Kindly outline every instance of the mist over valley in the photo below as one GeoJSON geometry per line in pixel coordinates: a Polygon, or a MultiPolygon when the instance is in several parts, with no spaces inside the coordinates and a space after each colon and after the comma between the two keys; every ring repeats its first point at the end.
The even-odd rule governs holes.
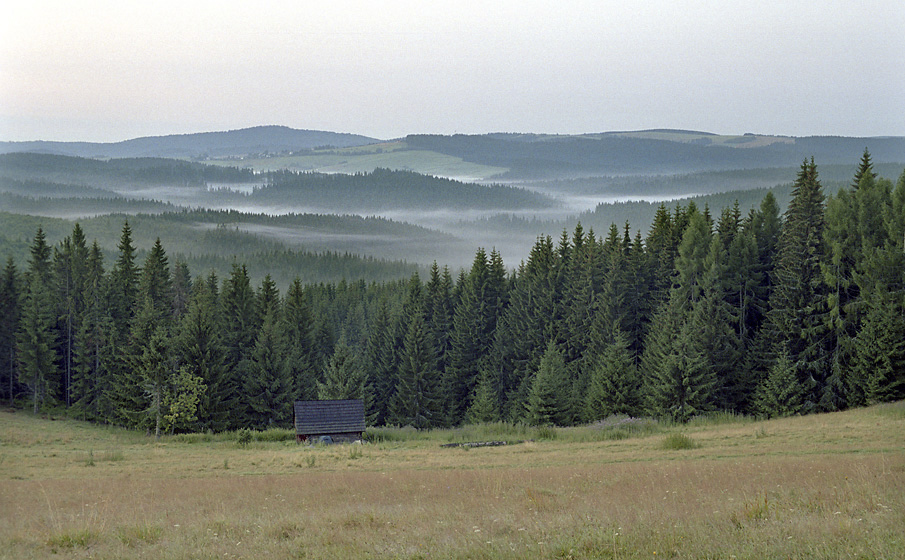
{"type": "MultiPolygon", "coordinates": [[[[335,252],[426,266],[435,261],[456,269],[468,266],[477,248],[496,249],[510,268],[524,260],[539,235],[558,236],[578,223],[602,236],[612,224],[644,234],[661,202],[671,206],[690,200],[715,212],[738,201],[745,213],[770,189],[783,204],[800,162],[813,155],[820,163],[823,182],[830,192],[850,179],[859,153],[868,147],[882,176],[896,177],[905,162],[905,138],[795,138],[758,135],[724,136],[686,131],[659,130],[570,136],[534,134],[412,135],[391,142],[354,135],[271,127],[259,127],[235,131],[142,138],[118,143],[0,142],[0,155],[0,213],[23,215],[83,221],[90,236],[92,221],[102,216],[165,216],[173,213],[194,221],[178,251],[195,260],[203,243],[192,244],[191,236],[225,230],[263,245],[316,253],[335,252]],[[356,219],[381,218],[395,225],[392,233],[370,221],[363,229],[356,219]],[[289,222],[274,226],[270,219],[289,216],[289,222]],[[319,216],[335,216],[328,225],[319,216]]],[[[24,259],[21,239],[11,239],[7,230],[5,243],[20,260],[24,259]]],[[[112,237],[103,246],[109,252],[115,248],[112,237]]]]}

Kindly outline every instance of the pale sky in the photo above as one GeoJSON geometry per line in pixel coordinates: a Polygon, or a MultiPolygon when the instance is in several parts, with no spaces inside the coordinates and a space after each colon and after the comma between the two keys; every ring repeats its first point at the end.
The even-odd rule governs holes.
{"type": "Polygon", "coordinates": [[[414,133],[475,133],[498,132],[577,133],[656,128],[682,128],[726,134],[835,135],[856,136],[905,135],[905,3],[901,0],[745,1],[467,1],[285,1],[21,1],[6,3],[0,19],[0,140],[117,141],[140,136],[225,130],[268,124],[362,134],[387,139],[414,133]]]}

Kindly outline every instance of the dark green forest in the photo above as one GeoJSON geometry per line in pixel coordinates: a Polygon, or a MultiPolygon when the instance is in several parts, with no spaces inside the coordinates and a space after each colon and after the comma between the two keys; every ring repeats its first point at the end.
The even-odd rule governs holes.
{"type": "MultiPolygon", "coordinates": [[[[425,267],[403,261],[364,256],[337,249],[315,251],[298,244],[291,246],[277,236],[250,233],[246,228],[269,228],[273,231],[302,230],[318,235],[351,237],[349,244],[356,243],[360,249],[368,242],[377,244],[386,239],[397,240],[415,236],[425,245],[442,243],[444,239],[440,234],[418,227],[377,217],[322,215],[313,214],[272,216],[231,211],[184,210],[157,214],[112,214],[83,219],[79,223],[84,235],[98,242],[100,252],[107,262],[116,258],[123,222],[128,220],[139,259],[144,258],[156,239],[160,239],[173,260],[182,261],[193,270],[228,274],[236,261],[250,267],[252,280],[259,281],[268,273],[279,287],[285,288],[297,277],[305,283],[336,281],[343,278],[365,278],[376,282],[404,278],[425,267]]],[[[3,229],[0,233],[0,255],[11,256],[18,266],[26,264],[35,230],[40,226],[49,239],[62,239],[72,231],[73,221],[0,212],[3,229]]],[[[412,243],[408,248],[409,255],[415,252],[412,243]]]]}
{"type": "MultiPolygon", "coordinates": [[[[268,184],[247,197],[259,204],[301,204],[346,211],[365,208],[374,211],[403,207],[409,209],[425,209],[446,208],[461,210],[475,208],[486,210],[540,209],[552,207],[556,204],[547,197],[521,188],[502,185],[479,185],[405,171],[397,171],[379,168],[369,173],[358,173],[353,175],[282,171],[268,173],[268,184]]],[[[233,198],[241,196],[234,193],[233,198]]]]}
{"type": "Polygon", "coordinates": [[[401,170],[377,169],[371,172],[351,175],[288,171],[284,170],[256,173],[251,170],[158,158],[143,158],[100,160],[56,155],[27,153],[0,154],[0,209],[30,214],[52,199],[64,199],[85,215],[130,211],[134,212],[171,211],[173,207],[163,203],[173,203],[188,207],[260,206],[283,209],[316,208],[337,212],[358,211],[376,212],[393,209],[434,209],[438,208],[496,210],[541,209],[555,207],[557,203],[545,196],[519,187],[468,183],[401,170]],[[180,195],[161,201],[144,199],[149,192],[158,197],[168,196],[160,187],[177,187],[180,195]]]}
{"type": "Polygon", "coordinates": [[[652,416],[682,422],[714,410],[770,417],[843,409],[905,397],[905,172],[895,182],[877,175],[866,150],[855,175],[832,195],[825,194],[814,159],[804,162],[794,177],[785,213],[771,191],[747,214],[735,203],[715,213],[692,202],[669,209],[659,204],[651,224],[612,224],[603,236],[580,225],[557,236],[539,235],[526,261],[508,269],[497,250],[477,249],[471,268],[455,273],[437,264],[404,280],[307,283],[298,278],[282,292],[269,275],[252,283],[252,266],[237,259],[226,275],[172,261],[160,239],[138,252],[129,222],[120,225],[118,251],[108,257],[78,224],[59,242],[50,241],[42,227],[31,238],[24,267],[9,258],[0,278],[0,396],[36,410],[62,410],[76,417],[156,432],[211,431],[291,425],[294,399],[363,398],[370,424],[426,428],[495,421],[551,425],[588,424],[615,414],[652,416]]]}

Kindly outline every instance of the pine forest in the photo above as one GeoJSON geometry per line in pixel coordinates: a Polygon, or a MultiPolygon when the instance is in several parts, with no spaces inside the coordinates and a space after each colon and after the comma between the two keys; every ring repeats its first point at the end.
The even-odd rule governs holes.
{"type": "Polygon", "coordinates": [[[285,289],[237,261],[225,277],[171,260],[160,240],[139,254],[128,222],[123,224],[116,259],[109,259],[77,224],[62,241],[48,239],[40,227],[34,234],[26,267],[8,259],[0,281],[0,396],[38,410],[62,411],[77,418],[125,426],[157,434],[292,426],[294,400],[360,398],[365,401],[369,424],[429,428],[495,421],[562,426],[591,423],[612,415],[649,416],[680,422],[714,411],[773,417],[843,409],[905,398],[905,173],[895,182],[878,176],[866,151],[851,185],[825,196],[814,159],[802,163],[785,213],[770,192],[746,215],[736,206],[720,209],[660,205],[652,224],[614,224],[605,232],[585,231],[581,225],[555,236],[539,235],[527,259],[513,267],[494,248],[478,248],[470,268],[455,271],[440,263],[403,281],[308,283],[297,279],[285,289]]]}

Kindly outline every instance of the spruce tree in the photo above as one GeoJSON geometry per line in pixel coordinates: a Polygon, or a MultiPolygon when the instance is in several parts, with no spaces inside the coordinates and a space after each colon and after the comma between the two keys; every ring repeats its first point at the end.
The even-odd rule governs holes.
{"type": "Polygon", "coordinates": [[[378,302],[374,320],[371,325],[365,353],[365,361],[367,365],[367,384],[371,389],[372,398],[368,404],[367,413],[369,424],[374,425],[383,425],[387,423],[390,407],[396,388],[397,355],[391,325],[394,321],[390,314],[389,306],[385,297],[381,297],[378,302]]]}
{"type": "Polygon", "coordinates": [[[135,249],[132,239],[132,231],[129,223],[125,222],[122,229],[121,238],[118,246],[119,254],[110,274],[110,296],[111,316],[114,322],[114,332],[119,333],[122,342],[126,340],[130,322],[136,311],[136,305],[138,290],[139,269],[135,263],[135,249]]]}
{"type": "Polygon", "coordinates": [[[450,334],[452,327],[454,309],[453,298],[453,282],[448,267],[443,266],[442,273],[435,260],[430,269],[430,278],[426,285],[425,302],[425,318],[429,330],[437,346],[437,366],[439,371],[445,371],[448,361],[448,356],[450,349],[450,334]]]}
{"type": "Polygon", "coordinates": [[[732,304],[728,300],[726,287],[728,274],[727,251],[721,236],[714,236],[710,246],[710,251],[705,261],[705,271],[699,283],[701,297],[693,303],[687,325],[693,327],[694,344],[702,350],[709,370],[713,372],[715,382],[710,399],[713,406],[725,410],[740,411],[754,386],[744,366],[740,337],[737,329],[738,319],[732,304]]]}
{"type": "Polygon", "coordinates": [[[243,393],[246,409],[246,426],[263,429],[273,426],[285,427],[291,424],[293,408],[293,387],[287,361],[287,345],[282,324],[272,311],[266,314],[259,332],[249,361],[247,373],[243,380],[243,393]]]}
{"type": "Polygon", "coordinates": [[[820,410],[834,410],[840,406],[841,381],[831,367],[827,315],[827,291],[822,268],[827,258],[824,235],[825,221],[823,192],[817,176],[817,169],[813,160],[803,163],[793,188],[792,195],[778,243],[769,316],[774,344],[779,344],[788,349],[791,361],[796,367],[798,383],[804,386],[813,380],[813,392],[807,396],[806,402],[820,410]]]}
{"type": "MultiPolygon", "coordinates": [[[[593,236],[591,231],[586,237],[581,230],[579,223],[573,236],[573,246],[572,257],[569,264],[568,279],[563,285],[561,305],[563,310],[558,335],[565,343],[563,348],[565,359],[575,381],[575,392],[582,393],[586,384],[586,358],[591,341],[592,325],[599,312],[596,308],[603,278],[604,261],[610,253],[615,253],[624,257],[618,233],[615,227],[611,228],[611,234],[616,233],[615,245],[601,246],[593,236]]],[[[619,298],[620,304],[625,298],[619,298]]]]}
{"type": "Polygon", "coordinates": [[[495,422],[500,421],[498,380],[491,368],[482,368],[476,386],[472,403],[467,413],[467,421],[473,424],[495,422]]]}
{"type": "MultiPolygon", "coordinates": [[[[117,258],[111,269],[107,286],[108,315],[111,323],[110,328],[111,336],[107,342],[109,359],[106,367],[110,375],[110,383],[105,389],[105,399],[112,403],[119,403],[119,398],[128,392],[128,388],[119,386],[118,382],[130,380],[132,332],[134,316],[140,307],[138,303],[138,285],[139,269],[135,263],[136,255],[132,239],[132,231],[129,223],[125,222],[122,228],[117,258]]],[[[122,420],[124,416],[114,409],[113,417],[122,420]]],[[[114,404],[114,408],[120,405],[114,404]]]]}
{"type": "Polygon", "coordinates": [[[150,297],[144,297],[139,308],[131,322],[128,346],[123,350],[119,350],[122,354],[122,366],[116,368],[111,375],[111,383],[107,390],[106,397],[114,404],[115,421],[129,427],[150,429],[153,424],[156,433],[159,412],[162,422],[163,408],[163,388],[170,371],[170,364],[166,363],[169,337],[166,327],[158,323],[158,316],[150,297]],[[153,387],[149,387],[147,376],[151,376],[157,382],[153,387]],[[155,346],[150,345],[156,333],[155,346]],[[152,402],[155,397],[159,397],[156,402],[152,402]]]}
{"type": "MultiPolygon", "coordinates": [[[[246,267],[234,264],[229,277],[224,280],[220,300],[223,329],[222,334],[225,351],[225,363],[228,373],[228,385],[239,388],[244,386],[252,370],[251,361],[260,325],[255,298],[246,267]]],[[[230,428],[238,427],[241,420],[237,415],[232,415],[230,428]]]]}
{"type": "Polygon", "coordinates": [[[71,236],[67,236],[54,251],[54,284],[52,288],[59,296],[56,300],[57,327],[58,339],[61,343],[60,354],[62,358],[62,384],[60,398],[69,407],[72,402],[73,371],[75,364],[75,337],[84,307],[84,294],[88,254],[85,237],[80,225],[76,223],[71,236]]]}
{"type": "Polygon", "coordinates": [[[731,326],[719,282],[721,246],[719,239],[712,243],[711,225],[705,216],[690,204],[688,210],[682,213],[685,228],[675,261],[675,283],[667,299],[653,320],[642,359],[642,369],[645,378],[648,407],[651,413],[683,422],[695,415],[713,409],[718,380],[711,349],[725,341],[722,337],[731,326]],[[716,334],[715,329],[720,329],[721,338],[716,341],[710,339],[716,334]],[[710,318],[707,314],[718,311],[720,316],[710,318]],[[718,256],[712,256],[711,248],[718,256]]]}
{"type": "Polygon", "coordinates": [[[257,308],[260,317],[265,317],[269,313],[273,313],[275,317],[279,318],[282,312],[280,302],[279,292],[274,281],[268,273],[262,281],[262,283],[256,295],[257,299],[257,308]]]}
{"type": "Polygon", "coordinates": [[[754,396],[754,409],[761,414],[768,417],[783,417],[801,413],[807,410],[806,400],[808,396],[808,387],[799,381],[796,367],[788,350],[782,347],[777,353],[779,358],[771,368],[768,375],[758,388],[754,396]]]}
{"type": "Polygon", "coordinates": [[[335,346],[334,352],[326,365],[323,376],[323,382],[317,382],[317,399],[322,400],[335,400],[358,399],[367,400],[366,384],[367,380],[365,375],[357,361],[353,351],[343,336],[335,346]]]}
{"type": "MultiPolygon", "coordinates": [[[[168,341],[168,334],[162,326],[153,329],[151,336],[141,347],[141,354],[137,356],[134,362],[138,382],[144,393],[144,407],[135,411],[139,426],[150,426],[153,430],[158,440],[164,427],[164,416],[167,412],[165,402],[168,396],[170,378],[173,373],[173,364],[169,354],[168,341]]],[[[150,303],[146,303],[145,313],[152,315],[149,311],[151,307],[150,303]]]]}
{"type": "Polygon", "coordinates": [[[173,283],[168,258],[159,238],[157,238],[146,258],[139,278],[138,289],[139,296],[151,305],[154,323],[168,329],[173,323],[173,283]]]}
{"type": "Polygon", "coordinates": [[[192,281],[190,272],[187,264],[183,261],[177,260],[173,270],[172,279],[172,306],[173,320],[177,322],[187,310],[192,290],[192,281]]]}
{"type": "Polygon", "coordinates": [[[193,426],[196,430],[217,432],[226,430],[230,425],[237,389],[231,382],[225,362],[226,350],[222,342],[222,327],[216,294],[211,292],[210,284],[200,281],[194,283],[192,296],[178,323],[174,341],[174,351],[180,364],[179,375],[187,387],[186,394],[190,400],[195,386],[204,388],[197,395],[194,414],[188,415],[185,410],[179,420],[179,427],[193,426]]]}
{"type": "Polygon", "coordinates": [[[653,415],[665,417],[678,422],[686,422],[695,415],[713,410],[712,396],[717,380],[705,353],[701,333],[705,330],[700,315],[694,314],[689,315],[683,299],[671,296],[654,318],[642,360],[642,369],[645,381],[644,391],[648,410],[653,415]]]}
{"type": "Polygon", "coordinates": [[[597,331],[607,343],[611,342],[617,331],[626,332],[631,329],[635,320],[630,291],[633,287],[632,269],[629,263],[630,256],[626,252],[618,238],[618,230],[613,223],[604,245],[601,284],[599,297],[595,297],[593,318],[589,330],[597,331]]]}
{"type": "Polygon", "coordinates": [[[72,391],[72,405],[84,419],[109,420],[113,415],[113,405],[107,397],[107,389],[112,382],[111,365],[114,360],[113,350],[115,346],[113,329],[108,300],[107,280],[103,265],[103,255],[96,240],[92,245],[88,258],[84,289],[84,309],[79,320],[74,341],[74,372],[72,391]]]}
{"type": "Polygon", "coordinates": [[[857,190],[859,189],[862,179],[868,178],[871,180],[875,180],[878,175],[874,172],[870,154],[866,147],[860,161],[858,169],[855,174],[853,181],[851,185],[852,189],[857,190]]]}
{"type": "Polygon", "coordinates": [[[591,371],[590,381],[583,402],[583,420],[590,422],[602,419],[614,414],[636,415],[640,409],[639,380],[637,369],[630,352],[628,338],[620,331],[616,331],[613,336],[613,341],[605,347],[602,353],[597,356],[595,366],[591,371]]]}
{"type": "Polygon", "coordinates": [[[905,307],[902,292],[894,293],[880,291],[874,295],[870,302],[863,326],[854,341],[856,350],[847,389],[851,405],[861,405],[892,401],[905,397],[905,307]]]}
{"type": "Polygon", "coordinates": [[[60,372],[57,363],[54,306],[54,295],[51,288],[50,248],[47,244],[43,229],[39,227],[30,249],[31,255],[26,275],[26,287],[18,336],[17,351],[20,380],[28,386],[32,394],[34,413],[38,411],[39,402],[43,403],[57,394],[61,385],[60,372]]]}
{"type": "Polygon", "coordinates": [[[648,277],[650,281],[647,291],[651,294],[651,309],[657,309],[661,303],[668,298],[673,276],[675,272],[675,263],[680,237],[676,236],[679,228],[665,205],[661,204],[658,208],[655,217],[645,241],[646,253],[648,258],[647,267],[649,271],[648,277]]]}
{"type": "Polygon", "coordinates": [[[431,343],[422,314],[415,313],[409,324],[402,353],[400,359],[396,390],[390,408],[390,423],[401,425],[410,425],[418,429],[424,429],[441,424],[441,409],[438,397],[439,385],[439,374],[436,368],[436,359],[435,346],[431,343]]]}
{"type": "MultiPolygon", "coordinates": [[[[854,386],[845,379],[851,373],[856,349],[853,342],[862,322],[865,308],[864,302],[878,287],[884,285],[889,278],[882,268],[874,266],[885,261],[885,249],[889,246],[885,219],[892,204],[890,186],[885,180],[877,180],[870,163],[869,155],[866,151],[856,178],[855,190],[842,189],[827,201],[825,234],[829,255],[822,265],[828,292],[827,326],[832,342],[830,346],[833,379],[840,378],[848,389],[854,386]]],[[[860,401],[860,395],[845,390],[845,400],[860,401]]]]}
{"type": "Polygon", "coordinates": [[[564,425],[570,414],[568,398],[569,388],[565,363],[561,352],[551,340],[547,346],[537,370],[533,375],[530,392],[526,403],[527,419],[530,424],[539,426],[554,425],[564,425]]]}
{"type": "Polygon", "coordinates": [[[0,282],[0,394],[9,401],[11,407],[18,388],[18,382],[16,372],[16,335],[19,328],[21,309],[21,293],[20,278],[12,257],[9,257],[0,282]]]}
{"type": "Polygon", "coordinates": [[[489,351],[498,319],[503,307],[505,284],[505,271],[495,250],[489,259],[484,249],[478,249],[472,267],[461,288],[461,296],[454,313],[449,355],[444,384],[446,401],[450,407],[447,413],[451,425],[461,422],[470,403],[481,362],[489,351]]]}
{"type": "Polygon", "coordinates": [[[298,276],[290,286],[287,292],[283,308],[289,356],[288,365],[293,383],[295,400],[313,400],[316,395],[316,383],[319,376],[315,363],[312,335],[313,320],[311,307],[298,276]]]}
{"type": "Polygon", "coordinates": [[[525,405],[532,379],[548,341],[558,339],[563,313],[563,300],[559,277],[562,254],[570,252],[561,246],[558,252],[549,236],[543,236],[538,238],[530,253],[528,261],[520,266],[512,283],[508,303],[499,320],[494,333],[492,346],[482,367],[491,368],[498,377],[502,417],[511,421],[521,421],[526,413],[525,405]]]}

